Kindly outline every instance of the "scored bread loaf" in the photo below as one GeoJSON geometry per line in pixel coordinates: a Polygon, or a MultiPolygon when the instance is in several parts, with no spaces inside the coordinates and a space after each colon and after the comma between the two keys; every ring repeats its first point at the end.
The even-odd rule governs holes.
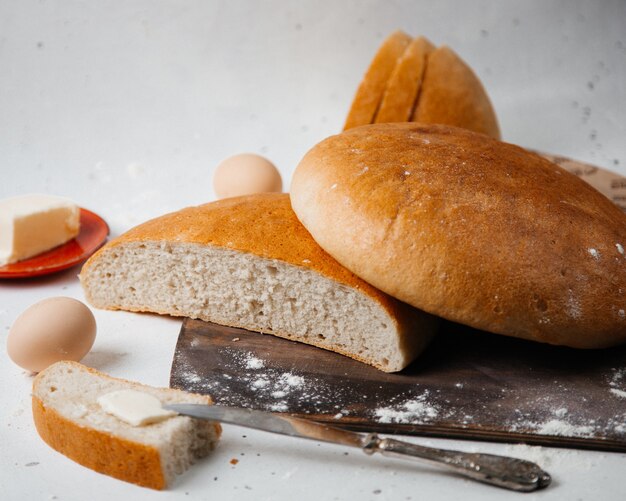
{"type": "Polygon", "coordinates": [[[394,297],[441,317],[487,331],[536,341],[581,348],[599,348],[626,342],[626,215],[613,203],[582,180],[549,161],[519,147],[462,129],[439,125],[396,123],[363,126],[326,139],[307,152],[295,171],[291,188],[292,206],[303,224],[326,251],[360,277],[394,297]]]}
{"type": "Polygon", "coordinates": [[[377,113],[373,122],[379,123],[398,122],[405,122],[410,121],[420,92],[428,56],[435,48],[429,40],[424,37],[417,37],[410,43],[397,63],[388,81],[377,113]]]}
{"type": "Polygon", "coordinates": [[[480,80],[472,70],[453,50],[446,46],[435,48],[425,37],[417,37],[411,41],[410,37],[401,31],[396,31],[385,40],[374,57],[357,91],[344,126],[344,131],[354,127],[375,123],[405,122],[410,121],[433,124],[446,124],[486,134],[499,140],[500,132],[496,115],[490,100],[480,80]]]}
{"type": "Polygon", "coordinates": [[[411,42],[411,37],[402,31],[396,31],[387,37],[380,46],[365,74],[357,90],[344,126],[344,130],[373,122],[387,85],[388,81],[401,57],[411,42]]]}
{"type": "Polygon", "coordinates": [[[170,485],[176,476],[185,470],[198,459],[207,455],[214,447],[221,433],[220,424],[183,416],[175,416],[160,422],[140,427],[132,426],[105,412],[98,403],[98,398],[110,392],[130,389],[150,394],[160,400],[162,404],[185,403],[211,404],[210,397],[167,388],[155,388],[124,380],[111,377],[76,362],[62,361],[54,364],[38,374],[33,383],[32,396],[32,407],[35,426],[42,439],[54,449],[80,464],[101,473],[129,482],[155,489],[162,489],[170,485]]]}
{"type": "Polygon", "coordinates": [[[184,316],[276,335],[341,353],[389,372],[403,369],[424,349],[437,327],[437,319],[383,294],[340,265],[317,245],[295,216],[291,208],[288,195],[272,193],[231,198],[175,212],[142,224],[109,243],[90,258],[81,271],[80,277],[88,302],[98,308],[153,312],[177,316],[184,316]]]}
{"type": "Polygon", "coordinates": [[[432,124],[444,124],[463,128],[488,135],[500,140],[500,132],[496,115],[490,100],[481,82],[469,66],[450,48],[446,46],[442,46],[429,53],[418,100],[411,121],[432,124]]]}

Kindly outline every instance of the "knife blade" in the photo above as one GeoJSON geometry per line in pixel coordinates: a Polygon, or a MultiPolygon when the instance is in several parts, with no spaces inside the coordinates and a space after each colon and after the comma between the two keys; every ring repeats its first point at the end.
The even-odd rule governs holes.
{"type": "Polygon", "coordinates": [[[527,492],[547,487],[551,481],[550,475],[536,464],[529,461],[504,456],[439,449],[388,438],[381,438],[375,433],[359,433],[317,422],[284,414],[276,414],[257,410],[216,405],[190,404],[173,404],[162,406],[183,415],[201,419],[212,420],[274,433],[361,448],[367,455],[377,452],[389,457],[417,459],[450,469],[463,476],[485,483],[512,490],[527,492]]]}

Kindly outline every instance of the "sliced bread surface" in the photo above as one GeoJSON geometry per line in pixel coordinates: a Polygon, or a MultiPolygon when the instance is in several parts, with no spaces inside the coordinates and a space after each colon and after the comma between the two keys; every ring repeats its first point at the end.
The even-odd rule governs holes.
{"type": "Polygon", "coordinates": [[[138,427],[132,426],[105,412],[97,402],[98,397],[113,391],[131,389],[150,394],[159,399],[162,404],[185,403],[211,404],[210,397],[167,388],[156,388],[112,377],[75,362],[64,361],[55,363],[37,375],[33,383],[32,398],[33,417],[37,431],[44,441],[54,449],[80,464],[101,473],[129,482],[155,489],[162,489],[170,485],[176,476],[184,471],[198,459],[207,455],[214,447],[221,433],[221,425],[208,421],[198,420],[183,416],[176,416],[157,423],[138,427]]]}
{"type": "Polygon", "coordinates": [[[276,335],[334,351],[364,362],[388,372],[402,370],[423,350],[437,328],[437,319],[388,296],[357,277],[320,248],[293,213],[287,194],[260,194],[227,199],[169,214],[140,225],[105,246],[85,264],[80,276],[87,300],[97,308],[153,312],[177,316],[184,316],[276,335]]]}
{"type": "Polygon", "coordinates": [[[319,244],[346,267],[390,295],[438,316],[486,331],[553,344],[582,348],[600,348],[626,342],[626,216],[620,208],[579,178],[543,158],[517,146],[459,128],[411,123],[365,125],[328,138],[312,148],[298,165],[290,188],[294,211],[319,244]]]}

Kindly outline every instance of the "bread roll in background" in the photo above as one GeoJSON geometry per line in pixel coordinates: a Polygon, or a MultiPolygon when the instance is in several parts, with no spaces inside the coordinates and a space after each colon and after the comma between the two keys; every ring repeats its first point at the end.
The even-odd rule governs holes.
{"type": "Polygon", "coordinates": [[[197,207],[191,207],[144,223],[109,243],[90,258],[81,271],[80,277],[88,302],[98,308],[153,312],[177,316],[184,316],[271,334],[338,352],[388,372],[402,370],[423,350],[435,332],[438,320],[375,289],[342,266],[318,246],[293,213],[287,194],[259,194],[226,199],[197,207]]]}
{"type": "Polygon", "coordinates": [[[385,40],[374,57],[357,91],[344,126],[344,130],[368,124],[412,121],[433,124],[444,124],[464,128],[500,139],[500,131],[494,109],[483,85],[472,70],[453,50],[446,46],[436,48],[424,37],[418,37],[412,40],[404,32],[396,31],[385,40]]]}
{"type": "Polygon", "coordinates": [[[400,123],[363,126],[326,139],[308,151],[297,167],[290,190],[293,209],[318,243],[332,256],[357,275],[392,296],[435,315],[490,332],[542,342],[581,348],[602,348],[626,341],[626,215],[614,204],[583,181],[540,156],[480,134],[449,126],[400,123]]]}
{"type": "Polygon", "coordinates": [[[469,66],[450,48],[446,46],[442,46],[433,51],[428,55],[426,67],[417,103],[411,121],[430,124],[444,124],[463,128],[488,135],[500,140],[500,132],[495,112],[488,96],[481,82],[469,66]]]}
{"type": "Polygon", "coordinates": [[[410,121],[420,92],[428,56],[435,48],[426,37],[417,37],[410,43],[397,63],[388,81],[377,113],[374,120],[376,123],[403,122],[410,121]]]}
{"type": "Polygon", "coordinates": [[[387,37],[380,46],[362,80],[358,88],[345,122],[344,130],[358,126],[373,123],[389,79],[392,74],[397,63],[411,42],[411,37],[402,31],[396,31],[387,37]]]}

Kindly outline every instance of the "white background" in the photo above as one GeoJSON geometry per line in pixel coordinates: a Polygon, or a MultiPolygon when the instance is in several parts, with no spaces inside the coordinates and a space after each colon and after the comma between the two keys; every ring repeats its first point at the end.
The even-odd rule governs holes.
{"type": "MultiPolygon", "coordinates": [[[[450,45],[475,69],[491,96],[507,141],[593,163],[626,175],[626,2],[622,1],[269,1],[64,1],[0,0],[0,198],[28,192],[44,192],[67,196],[106,218],[114,236],[143,220],[178,208],[213,200],[211,177],[217,163],[230,155],[247,151],[263,154],[278,165],[287,188],[297,161],[314,143],[340,130],[358,82],[382,39],[397,28],[450,45]]],[[[173,499],[414,499],[517,499],[520,495],[468,482],[423,466],[376,458],[337,447],[281,438],[227,426],[217,452],[185,475],[169,492],[159,494],[110,479],[80,467],[48,448],[34,432],[29,409],[31,377],[10,362],[5,353],[6,334],[15,317],[33,301],[57,294],[83,299],[74,269],[48,278],[0,283],[0,496],[4,499],[173,499]],[[228,461],[235,457],[241,461],[234,467],[228,461]]],[[[97,310],[98,338],[85,363],[118,376],[166,386],[180,320],[97,310]]],[[[622,499],[625,455],[410,438],[422,443],[515,455],[537,460],[556,477],[551,488],[523,499],[622,499]]]]}

